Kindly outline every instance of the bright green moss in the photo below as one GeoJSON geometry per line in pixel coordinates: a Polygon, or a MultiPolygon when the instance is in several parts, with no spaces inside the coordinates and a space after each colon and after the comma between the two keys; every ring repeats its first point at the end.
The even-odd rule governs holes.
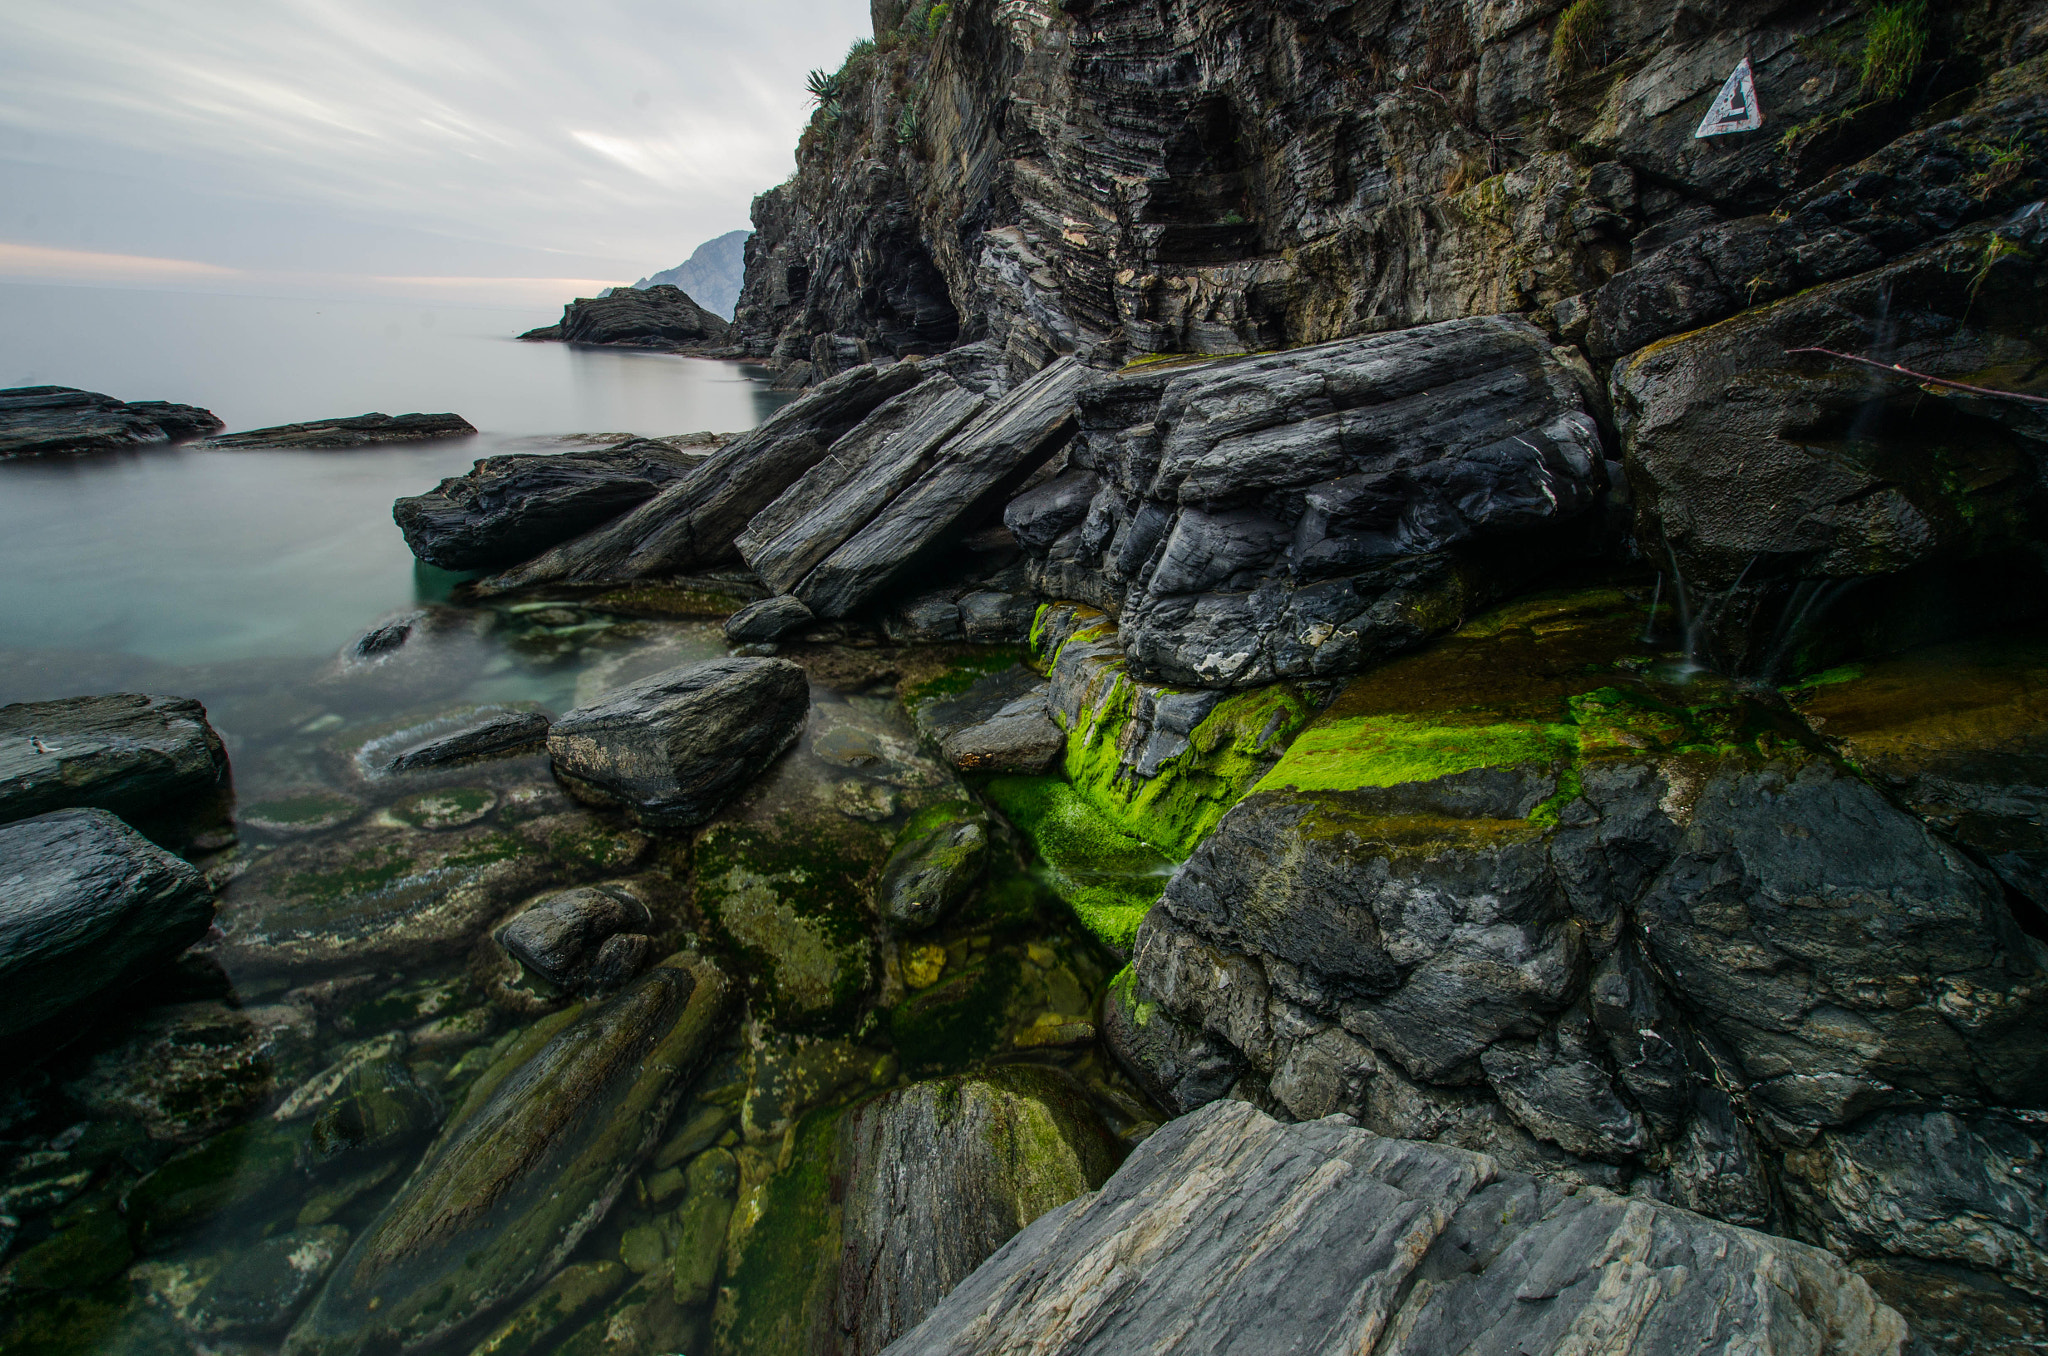
{"type": "Polygon", "coordinates": [[[1305,730],[1255,789],[1354,790],[1436,780],[1472,769],[1567,760],[1577,753],[1576,730],[1565,724],[1513,723],[1469,724],[1392,715],[1340,719],[1305,730]]]}
{"type": "Polygon", "coordinates": [[[998,645],[954,657],[939,674],[906,686],[899,695],[907,706],[913,706],[936,698],[956,695],[967,690],[982,677],[1009,669],[1024,660],[1024,650],[1012,645],[998,645]]]}
{"type": "Polygon", "coordinates": [[[1141,1028],[1148,1025],[1156,1010],[1157,1004],[1141,1000],[1137,997],[1135,971],[1133,966],[1127,965],[1109,980],[1108,988],[1113,1001],[1120,1010],[1127,1014],[1133,1023],[1141,1028]]]}
{"type": "Polygon", "coordinates": [[[807,1339],[836,1292],[840,1228],[834,1188],[837,1166],[837,1130],[842,1107],[815,1110],[797,1123],[790,1163],[761,1188],[754,1220],[728,1252],[728,1272],[716,1312],[717,1349],[724,1352],[789,1352],[810,1349],[807,1339]]]}
{"type": "Polygon", "coordinates": [[[1105,944],[1127,955],[1139,923],[1159,896],[1174,863],[1155,846],[1125,832],[1080,797],[1069,784],[1051,777],[1007,777],[994,779],[985,788],[990,799],[1029,838],[1044,867],[1046,879],[1083,924],[1105,944]]]}

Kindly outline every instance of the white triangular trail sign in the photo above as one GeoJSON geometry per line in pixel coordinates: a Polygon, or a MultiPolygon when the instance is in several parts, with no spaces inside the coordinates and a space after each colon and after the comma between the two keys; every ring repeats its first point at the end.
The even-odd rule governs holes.
{"type": "Polygon", "coordinates": [[[1746,55],[1726,80],[1695,133],[1696,139],[1756,130],[1762,125],[1763,117],[1757,97],[1750,59],[1746,55]]]}

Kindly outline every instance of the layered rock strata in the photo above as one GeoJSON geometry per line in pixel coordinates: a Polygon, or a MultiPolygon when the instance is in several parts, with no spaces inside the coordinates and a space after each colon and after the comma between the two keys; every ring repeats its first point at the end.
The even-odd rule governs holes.
{"type": "Polygon", "coordinates": [[[48,454],[105,451],[182,441],[215,433],[223,427],[222,420],[202,408],[165,402],[123,402],[101,394],[53,385],[0,390],[0,459],[48,454]]]}
{"type": "Polygon", "coordinates": [[[375,412],[362,415],[270,427],[209,438],[204,445],[214,448],[239,449],[299,449],[330,450],[408,442],[440,440],[473,436],[477,430],[466,420],[452,413],[415,413],[396,416],[375,412]]]}
{"type": "Polygon", "coordinates": [[[562,320],[554,325],[533,329],[518,336],[524,340],[610,345],[678,351],[721,348],[727,341],[728,323],[724,317],[697,304],[688,294],[670,283],[643,288],[620,288],[603,297],[575,299],[564,307],[562,320]]]}

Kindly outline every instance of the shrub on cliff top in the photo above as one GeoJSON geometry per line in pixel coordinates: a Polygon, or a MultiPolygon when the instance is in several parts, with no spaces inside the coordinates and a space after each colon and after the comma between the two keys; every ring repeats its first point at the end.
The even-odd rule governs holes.
{"type": "Polygon", "coordinates": [[[1862,91],[1869,97],[1888,99],[1904,94],[1924,55],[1928,37],[1926,0],[1903,0],[1899,3],[1878,5],[1873,11],[1864,47],[1861,78],[1862,91]]]}

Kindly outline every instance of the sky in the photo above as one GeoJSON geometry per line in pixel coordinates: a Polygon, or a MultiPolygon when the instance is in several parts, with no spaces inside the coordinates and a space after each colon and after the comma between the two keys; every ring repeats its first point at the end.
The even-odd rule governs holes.
{"type": "Polygon", "coordinates": [[[849,43],[869,31],[864,0],[5,0],[0,5],[0,279],[279,294],[412,297],[473,304],[556,302],[674,266],[705,240],[747,225],[751,197],[790,176],[796,139],[809,115],[804,72],[838,65],[849,43]]]}

